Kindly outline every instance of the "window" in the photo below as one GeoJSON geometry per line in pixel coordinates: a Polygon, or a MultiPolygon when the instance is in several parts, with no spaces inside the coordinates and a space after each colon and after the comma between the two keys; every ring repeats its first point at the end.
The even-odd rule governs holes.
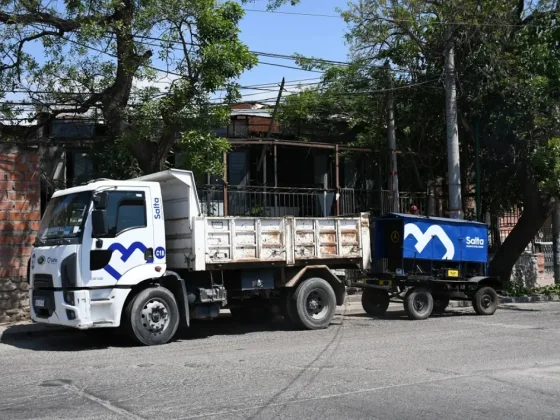
{"type": "Polygon", "coordinates": [[[115,237],[124,231],[136,228],[147,227],[145,197],[143,192],[114,191],[108,194],[107,216],[109,232],[108,237],[115,237]]]}
{"type": "Polygon", "coordinates": [[[84,218],[91,201],[91,191],[83,192],[59,196],[51,199],[46,209],[37,235],[40,242],[65,239],[67,240],[78,241],[81,237],[83,229],[84,218]]]}

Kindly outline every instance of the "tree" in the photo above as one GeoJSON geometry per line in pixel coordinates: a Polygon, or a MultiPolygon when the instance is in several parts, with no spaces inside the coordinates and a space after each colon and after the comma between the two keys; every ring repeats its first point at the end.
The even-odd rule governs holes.
{"type": "MultiPolygon", "coordinates": [[[[429,174],[429,181],[447,174],[437,151],[445,148],[443,128],[445,124],[443,79],[444,71],[445,32],[451,30],[456,52],[454,74],[458,89],[458,112],[462,178],[464,189],[474,183],[474,174],[476,126],[480,127],[483,195],[483,206],[496,214],[516,207],[524,209],[521,218],[492,261],[491,272],[508,279],[513,265],[537,232],[550,212],[552,198],[560,196],[560,189],[557,185],[559,121],[559,61],[557,44],[560,39],[557,2],[522,0],[509,1],[495,0],[476,2],[469,0],[440,1],[436,0],[406,0],[390,2],[383,0],[365,0],[350,5],[343,15],[349,24],[347,38],[351,47],[351,66],[363,69],[381,66],[388,59],[397,80],[395,93],[399,95],[396,99],[397,143],[401,151],[414,151],[410,161],[418,174],[429,174]]],[[[343,101],[339,113],[367,116],[374,110],[372,96],[364,97],[372,102],[370,106],[354,101],[343,101]]],[[[317,66],[317,62],[308,59],[300,64],[317,66]]],[[[372,130],[376,123],[368,123],[364,117],[363,122],[372,130]]],[[[382,144],[383,139],[368,138],[382,144]]],[[[319,96],[329,89],[323,86],[319,96]]],[[[423,177],[417,176],[420,185],[423,177]]],[[[329,88],[337,85],[329,82],[329,88]]]]}
{"type": "MultiPolygon", "coordinates": [[[[0,49],[3,59],[0,68],[0,92],[25,92],[29,101],[50,115],[38,125],[46,125],[59,115],[68,113],[102,118],[107,128],[107,144],[101,147],[101,153],[120,143],[130,154],[142,172],[153,172],[165,167],[167,155],[177,142],[187,147],[195,132],[210,142],[217,142],[216,138],[209,135],[209,129],[227,123],[227,112],[220,104],[210,105],[210,94],[224,90],[224,102],[237,98],[239,94],[234,80],[244,71],[257,64],[257,59],[239,39],[238,24],[244,13],[240,5],[232,1],[204,0],[147,0],[142,2],[102,0],[71,0],[54,4],[45,0],[17,0],[0,4],[0,49]],[[171,86],[164,90],[154,88],[155,82],[166,76],[171,86]],[[187,133],[178,139],[177,132],[187,133]]],[[[269,7],[276,7],[285,2],[276,0],[269,3],[269,7]]],[[[188,148],[187,153],[198,153],[196,149],[188,148]]],[[[30,119],[39,117],[37,112],[30,119]]]]}

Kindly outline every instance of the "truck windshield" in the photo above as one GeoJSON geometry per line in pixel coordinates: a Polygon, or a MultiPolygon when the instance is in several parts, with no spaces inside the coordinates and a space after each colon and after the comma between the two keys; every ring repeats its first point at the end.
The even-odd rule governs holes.
{"type": "Polygon", "coordinates": [[[78,242],[82,235],[84,223],[88,208],[91,202],[91,191],[83,192],[56,197],[51,200],[48,205],[43,216],[37,237],[39,245],[52,240],[70,240],[70,244],[75,241],[78,242]]]}

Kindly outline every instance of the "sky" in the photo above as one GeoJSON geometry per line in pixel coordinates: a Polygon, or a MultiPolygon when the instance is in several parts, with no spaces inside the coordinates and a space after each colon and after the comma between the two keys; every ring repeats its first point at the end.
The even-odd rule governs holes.
{"type": "MultiPolygon", "coordinates": [[[[301,0],[297,6],[285,5],[273,12],[266,12],[267,0],[256,0],[252,3],[243,4],[246,13],[240,24],[240,39],[253,51],[289,55],[298,54],[331,60],[346,61],[348,50],[344,38],[347,26],[336,10],[337,8],[346,9],[348,0],[301,0]],[[304,14],[329,15],[333,17],[311,16],[304,14]]],[[[310,82],[318,81],[320,73],[260,64],[242,75],[238,82],[242,86],[276,83],[278,86],[266,86],[267,91],[259,90],[242,89],[243,100],[257,101],[268,99],[270,104],[276,97],[281,79],[285,77],[287,83],[296,80],[316,78],[310,82]]],[[[42,60],[42,44],[38,41],[26,44],[25,51],[33,55],[41,64],[42,60]]],[[[259,57],[259,61],[287,66],[297,67],[294,61],[286,59],[259,57]]],[[[6,99],[18,102],[26,100],[26,96],[16,92],[6,95],[6,99]]],[[[156,85],[164,89],[174,77],[170,75],[156,85]]],[[[153,66],[160,68],[166,67],[154,54],[153,66]]],[[[297,88],[294,84],[286,88],[284,95],[296,92],[297,88]]],[[[138,82],[136,86],[145,86],[154,82],[138,82]]],[[[214,99],[220,99],[221,92],[214,94],[214,99]]],[[[33,114],[33,107],[30,107],[28,113],[33,114]]],[[[111,60],[110,56],[102,58],[111,60]]],[[[93,56],[99,54],[92,51],[93,56]]]]}
{"type": "MultiPolygon", "coordinates": [[[[241,33],[240,38],[252,51],[267,52],[290,55],[296,53],[308,56],[332,60],[343,61],[347,59],[348,48],[345,44],[344,37],[347,27],[342,18],[332,18],[312,16],[292,15],[276,13],[259,13],[251,10],[265,10],[265,0],[257,0],[254,5],[245,5],[246,14],[240,25],[241,33]]],[[[251,70],[244,73],[240,80],[241,86],[278,82],[285,76],[286,81],[319,77],[320,73],[315,73],[260,64],[251,70]]],[[[346,9],[347,0],[301,0],[300,4],[293,6],[287,5],[280,8],[278,12],[338,15],[336,8],[346,9]]],[[[261,57],[259,59],[266,62],[295,66],[294,61],[261,57]]]]}

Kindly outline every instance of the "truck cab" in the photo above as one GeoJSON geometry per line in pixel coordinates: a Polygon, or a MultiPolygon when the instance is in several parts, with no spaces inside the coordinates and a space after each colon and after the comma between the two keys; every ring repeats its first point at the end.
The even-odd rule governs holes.
{"type": "Polygon", "coordinates": [[[155,182],[129,181],[98,181],[87,185],[56,192],[49,203],[42,219],[32,253],[30,265],[30,280],[32,288],[31,305],[32,320],[86,329],[95,325],[119,326],[120,320],[119,315],[130,288],[136,284],[139,278],[158,278],[166,272],[165,233],[160,185],[155,182]]]}

